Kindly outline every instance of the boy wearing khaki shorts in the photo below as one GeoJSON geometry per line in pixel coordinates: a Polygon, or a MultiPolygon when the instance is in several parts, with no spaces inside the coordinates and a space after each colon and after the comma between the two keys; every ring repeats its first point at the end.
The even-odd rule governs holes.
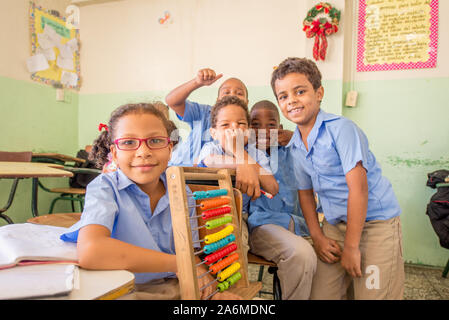
{"type": "Polygon", "coordinates": [[[301,208],[310,232],[318,259],[317,269],[313,279],[311,299],[344,299],[350,297],[357,299],[402,299],[404,284],[404,269],[402,253],[401,225],[399,217],[401,210],[390,183],[382,174],[380,167],[369,148],[368,141],[364,133],[350,120],[340,116],[324,112],[320,107],[324,94],[324,89],[321,84],[321,74],[314,62],[307,59],[287,58],[273,72],[271,84],[280,108],[286,118],[295,123],[297,127],[287,147],[291,148],[301,208]],[[317,219],[314,191],[318,194],[325,219],[321,228],[317,219]]]}

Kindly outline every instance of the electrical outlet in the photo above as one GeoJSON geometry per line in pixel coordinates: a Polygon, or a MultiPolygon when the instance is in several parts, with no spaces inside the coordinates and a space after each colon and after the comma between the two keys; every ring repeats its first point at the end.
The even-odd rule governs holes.
{"type": "Polygon", "coordinates": [[[349,107],[356,107],[357,103],[357,98],[358,94],[357,91],[349,91],[347,94],[346,101],[345,105],[349,107]]]}

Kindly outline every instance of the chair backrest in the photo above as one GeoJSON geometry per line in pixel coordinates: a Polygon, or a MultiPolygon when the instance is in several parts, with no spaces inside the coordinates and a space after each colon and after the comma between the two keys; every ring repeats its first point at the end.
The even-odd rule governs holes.
{"type": "Polygon", "coordinates": [[[12,152],[0,151],[0,161],[7,162],[31,162],[32,156],[32,152],[12,152]]]}

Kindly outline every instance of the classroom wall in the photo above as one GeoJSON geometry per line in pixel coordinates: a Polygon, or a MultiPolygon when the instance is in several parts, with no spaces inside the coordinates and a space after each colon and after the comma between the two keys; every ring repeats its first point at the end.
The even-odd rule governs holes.
{"type": "MultiPolygon", "coordinates": [[[[26,67],[26,59],[30,56],[29,15],[29,0],[0,0],[0,40],[2,47],[0,54],[0,150],[7,151],[55,152],[66,154],[75,155],[78,148],[78,93],[66,90],[65,102],[57,102],[55,89],[32,81],[26,67]]],[[[31,179],[20,180],[13,205],[6,213],[16,222],[22,222],[31,217],[31,179]]],[[[70,0],[42,0],[35,3],[49,9],[56,9],[63,13],[70,0]]],[[[2,179],[0,183],[0,206],[6,205],[12,180],[2,179]]],[[[42,214],[48,212],[50,203],[54,196],[40,190],[39,195],[39,209],[42,214]]],[[[54,179],[41,179],[46,187],[67,186],[67,179],[54,179]]],[[[55,210],[63,212],[71,210],[69,205],[61,203],[56,205],[55,210]]],[[[0,219],[0,226],[5,223],[0,219]]]]}
{"type": "MultiPolygon", "coordinates": [[[[349,89],[358,91],[359,100],[356,108],[343,107],[343,114],[357,123],[368,136],[372,150],[381,164],[384,174],[390,179],[403,211],[401,219],[403,228],[404,254],[406,260],[421,264],[444,266],[448,258],[448,251],[440,247],[438,239],[425,213],[427,204],[436,190],[426,187],[427,174],[436,170],[449,168],[449,131],[448,127],[449,111],[446,93],[449,88],[449,51],[449,23],[447,18],[449,14],[449,1],[439,1],[439,31],[437,67],[430,69],[370,72],[353,72],[353,82],[351,82],[351,68],[345,68],[345,87],[343,97],[349,89]]],[[[350,51],[345,54],[348,59],[344,60],[346,65],[355,67],[355,63],[348,60],[351,56],[350,51]]],[[[353,10],[348,8],[349,13],[353,10]]]]}
{"type": "MultiPolygon", "coordinates": [[[[194,77],[199,68],[210,67],[228,77],[237,76],[248,85],[250,105],[263,98],[275,101],[269,83],[272,67],[288,56],[312,57],[313,39],[306,39],[302,29],[302,21],[307,11],[317,1],[225,1],[212,0],[158,1],[128,0],[121,2],[81,8],[83,50],[82,67],[85,80],[80,96],[79,111],[79,144],[83,147],[95,138],[98,122],[106,121],[111,111],[121,104],[136,101],[162,100],[172,88],[194,77]],[[173,23],[162,27],[157,21],[167,9],[173,16],[173,23]],[[103,21],[101,28],[95,23],[99,20],[103,21]]],[[[425,186],[426,173],[449,166],[447,121],[449,112],[441,92],[448,88],[449,65],[445,58],[449,44],[447,38],[440,36],[448,33],[448,23],[441,18],[449,15],[449,3],[440,0],[440,32],[438,67],[434,69],[360,73],[352,72],[352,16],[354,0],[331,2],[342,11],[340,32],[328,38],[329,47],[326,61],[317,63],[323,74],[325,93],[323,107],[326,111],[344,115],[356,122],[368,135],[371,148],[391,182],[403,210],[402,217],[405,261],[442,267],[447,259],[447,251],[441,248],[425,213],[426,204],[434,191],[425,186]],[[359,91],[358,108],[343,107],[345,96],[349,88],[359,91]]],[[[214,104],[218,83],[212,87],[202,88],[191,94],[191,100],[214,104]]],[[[282,118],[285,127],[294,129],[292,124],[282,118]]],[[[185,135],[189,129],[178,122],[185,135]]]]}
{"type": "MultiPolygon", "coordinates": [[[[79,146],[90,143],[96,136],[98,123],[106,121],[111,111],[121,104],[141,99],[146,100],[163,100],[169,91],[180,84],[193,78],[199,69],[209,67],[224,74],[224,78],[238,77],[248,86],[250,105],[262,99],[275,101],[269,82],[273,67],[289,56],[312,56],[313,39],[306,39],[302,26],[302,20],[314,1],[283,0],[280,4],[276,1],[236,0],[221,1],[215,0],[157,0],[153,1],[137,0],[126,0],[81,8],[82,42],[81,63],[84,81],[81,91],[79,110],[80,114],[79,146]],[[158,21],[167,9],[171,13],[172,23],[161,27],[158,21]]],[[[343,85],[343,31],[329,38],[329,49],[326,63],[320,63],[329,97],[338,97],[326,101],[326,110],[341,114],[341,97],[343,85]]],[[[202,103],[213,104],[220,81],[210,87],[201,88],[192,94],[191,98],[202,103]]],[[[189,128],[178,121],[172,112],[172,117],[182,130],[181,135],[185,136],[189,128]]],[[[333,3],[344,12],[344,0],[338,0],[333,3]]],[[[283,118],[284,125],[288,128],[295,127],[283,118]]],[[[344,14],[340,28],[344,30],[344,14]]]]}
{"type": "MultiPolygon", "coordinates": [[[[237,76],[248,85],[250,105],[261,99],[275,100],[269,82],[273,67],[288,56],[312,57],[313,39],[306,39],[302,27],[302,21],[307,11],[317,1],[275,0],[255,1],[181,0],[124,0],[120,1],[81,7],[81,65],[83,84],[79,95],[73,94],[72,103],[65,104],[72,119],[78,119],[78,123],[69,122],[67,131],[77,135],[64,150],[84,148],[98,135],[98,123],[107,121],[111,111],[121,104],[139,101],[163,100],[166,94],[176,86],[194,77],[198,69],[208,67],[224,73],[225,77],[237,76]],[[174,19],[171,24],[162,27],[157,21],[167,9],[174,19]]],[[[323,74],[325,93],[323,110],[343,115],[355,121],[367,134],[371,148],[392,184],[403,210],[402,217],[405,261],[442,267],[447,259],[447,250],[442,249],[425,213],[426,205],[434,191],[425,186],[427,172],[449,167],[447,120],[449,113],[443,93],[449,88],[448,39],[449,26],[446,18],[449,14],[449,2],[440,0],[438,64],[435,69],[353,73],[351,28],[353,24],[351,19],[353,0],[336,0],[331,3],[343,11],[340,32],[328,38],[329,46],[326,61],[317,63],[323,74]],[[360,93],[357,108],[343,107],[345,95],[350,88],[360,93]]],[[[30,90],[28,86],[46,92],[41,86],[30,82],[23,71],[11,71],[0,63],[0,80],[12,87],[20,83],[23,87],[18,91],[30,90]]],[[[190,98],[201,103],[214,104],[219,83],[193,92],[190,98]]],[[[8,58],[18,66],[20,59],[26,58],[21,47],[16,49],[8,58]]],[[[25,1],[20,0],[12,8],[17,14],[25,12],[25,1]]],[[[17,102],[12,105],[25,115],[32,108],[17,102]]],[[[0,11],[0,24],[12,23],[8,15],[0,11]]],[[[10,132],[27,137],[31,134],[9,126],[10,132]]],[[[49,122],[41,120],[36,134],[40,135],[49,122]]],[[[171,116],[187,136],[188,127],[176,120],[172,112],[171,116]]],[[[49,90],[48,97],[39,95],[43,106],[47,101],[51,107],[49,90]]],[[[64,116],[58,115],[51,123],[62,122],[64,116]]],[[[1,29],[0,38],[13,37],[1,29]]],[[[45,148],[52,149],[51,140],[43,142],[45,148]]],[[[293,129],[293,125],[282,118],[285,127],[293,129]]],[[[3,115],[4,98],[0,97],[3,115]]],[[[57,104],[50,108],[61,111],[57,104]]],[[[26,16],[23,25],[27,27],[26,16]]]]}

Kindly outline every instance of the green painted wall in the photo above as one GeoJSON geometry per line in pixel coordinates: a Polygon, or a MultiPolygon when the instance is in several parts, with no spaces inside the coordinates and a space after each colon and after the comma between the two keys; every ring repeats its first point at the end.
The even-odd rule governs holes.
{"type": "MultiPolygon", "coordinates": [[[[449,256],[449,251],[440,247],[438,239],[432,228],[429,219],[425,214],[427,203],[436,190],[426,187],[427,173],[441,169],[449,169],[449,132],[448,128],[449,110],[446,95],[449,85],[449,78],[430,79],[390,80],[356,82],[353,89],[360,93],[357,108],[343,108],[343,115],[351,119],[359,125],[367,135],[370,142],[370,147],[382,167],[384,175],[390,179],[403,211],[401,218],[403,230],[404,254],[406,261],[421,264],[440,266],[444,266],[449,256]]],[[[346,94],[350,85],[346,84],[344,90],[346,94]]]]}
{"type": "MultiPolygon", "coordinates": [[[[78,93],[66,91],[66,102],[57,102],[55,90],[51,87],[26,81],[15,80],[8,78],[0,77],[0,150],[8,151],[56,152],[71,155],[75,155],[78,149],[78,93]]],[[[16,222],[23,222],[31,216],[31,179],[20,180],[13,206],[6,213],[16,222]]],[[[42,214],[47,212],[54,195],[39,190],[39,209],[42,214]]],[[[0,183],[0,207],[6,204],[12,180],[2,179],[0,183]]],[[[47,178],[42,180],[47,187],[68,186],[68,178],[47,178]]],[[[56,212],[65,212],[72,211],[67,203],[59,202],[55,208],[56,212]]],[[[4,221],[0,219],[0,225],[4,225],[4,221]]]]}

